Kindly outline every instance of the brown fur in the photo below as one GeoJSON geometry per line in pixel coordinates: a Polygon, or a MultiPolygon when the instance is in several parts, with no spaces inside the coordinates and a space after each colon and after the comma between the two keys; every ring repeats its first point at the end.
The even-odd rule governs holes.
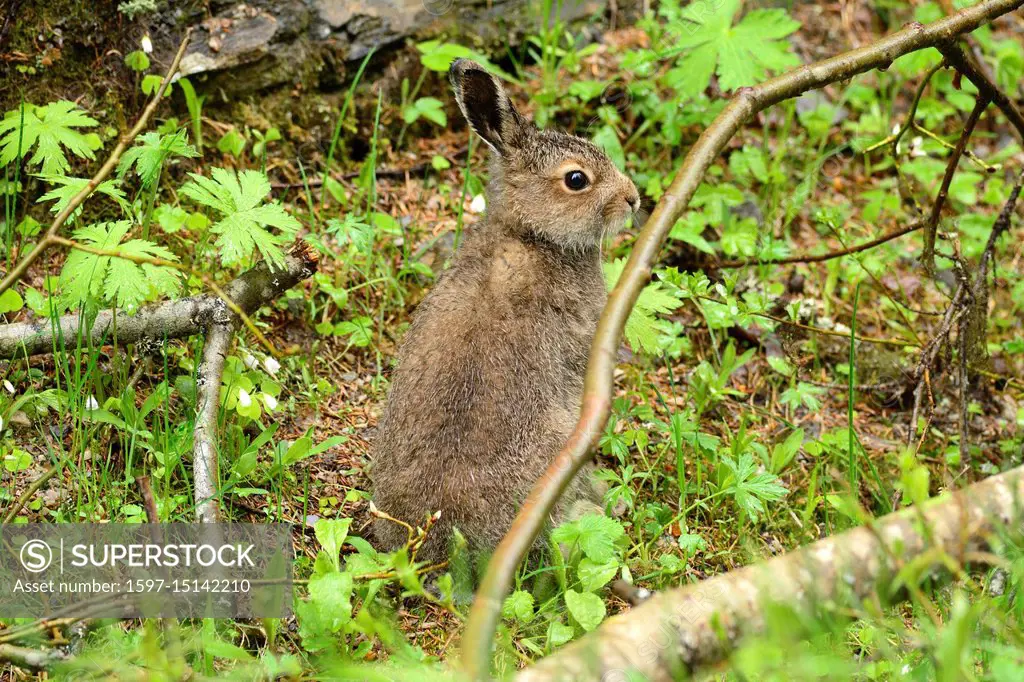
{"type": "MultiPolygon", "coordinates": [[[[440,510],[441,515],[418,557],[431,560],[443,559],[453,526],[459,528],[474,549],[491,550],[508,529],[524,497],[568,437],[576,422],[590,343],[606,297],[600,258],[601,237],[620,227],[640,203],[635,186],[592,143],[562,133],[538,130],[516,112],[498,81],[475,63],[456,59],[449,72],[459,105],[472,127],[493,148],[492,179],[487,194],[487,217],[468,232],[452,263],[417,310],[399,353],[399,360],[372,457],[373,498],[377,508],[408,523],[422,526],[428,514],[440,510]],[[582,169],[592,181],[586,191],[572,192],[564,184],[566,169],[582,169]]],[[[403,545],[407,531],[393,522],[377,520],[373,532],[388,550],[403,545]]],[[[588,496],[591,487],[585,479],[576,481],[564,499],[569,503],[588,496]]]]}

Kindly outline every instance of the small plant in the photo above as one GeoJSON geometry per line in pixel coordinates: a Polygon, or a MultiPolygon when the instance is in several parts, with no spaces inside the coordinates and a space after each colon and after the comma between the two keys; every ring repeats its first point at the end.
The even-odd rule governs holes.
{"type": "Polygon", "coordinates": [[[66,101],[57,101],[40,107],[25,102],[17,109],[6,113],[0,124],[0,166],[6,166],[27,156],[29,151],[34,148],[32,156],[28,158],[27,164],[40,166],[40,172],[47,175],[61,175],[71,168],[65,150],[75,156],[91,160],[96,158],[94,152],[102,146],[99,136],[94,133],[83,133],[78,129],[95,127],[99,124],[73,103],[66,101]]]}
{"type": "MultiPolygon", "coordinates": [[[[177,271],[168,267],[147,262],[137,263],[123,257],[114,257],[75,249],[69,255],[60,276],[63,304],[74,308],[91,300],[105,301],[131,311],[145,301],[174,295],[180,290],[181,282],[177,271]]],[[[141,259],[158,259],[170,262],[177,261],[178,257],[165,248],[147,240],[137,239],[123,240],[131,227],[129,220],[90,225],[74,232],[74,239],[87,247],[106,252],[116,252],[128,257],[137,257],[141,259]]]]}
{"type": "Polygon", "coordinates": [[[279,205],[264,202],[271,189],[269,181],[263,173],[249,170],[236,172],[214,167],[209,178],[192,172],[191,180],[181,188],[180,193],[201,205],[211,208],[220,217],[209,229],[219,236],[215,244],[225,265],[238,264],[256,249],[271,263],[280,267],[285,259],[280,246],[289,243],[301,225],[279,205]],[[269,231],[267,227],[279,229],[277,233],[269,231]]]}

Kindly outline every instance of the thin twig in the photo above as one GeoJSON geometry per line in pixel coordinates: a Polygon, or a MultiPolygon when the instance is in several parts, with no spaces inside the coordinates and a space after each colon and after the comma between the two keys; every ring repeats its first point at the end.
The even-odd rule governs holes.
{"type": "Polygon", "coordinates": [[[916,90],[915,95],[908,110],[904,121],[896,132],[869,146],[864,150],[866,154],[888,145],[892,145],[894,158],[900,140],[913,125],[918,107],[924,92],[933,76],[940,70],[946,66],[945,60],[942,60],[928,71],[922,79],[916,90]]]}
{"type": "Polygon", "coordinates": [[[768,107],[806,92],[881,67],[888,67],[897,57],[950,40],[954,36],[970,31],[1024,5],[1024,0],[987,0],[967,8],[955,15],[924,26],[917,23],[869,45],[814,64],[809,64],[753,87],[741,88],[690,149],[679,171],[639,234],[626,265],[603,310],[591,347],[579,420],[567,442],[535,484],[510,529],[492,555],[471,610],[462,649],[461,666],[470,679],[483,680],[489,675],[490,653],[503,600],[515,572],[549,516],[564,489],[589,459],[609,417],[616,354],[624,325],[642,288],[646,285],[664,239],[686,208],[711,165],[745,122],[768,107]]]}
{"type": "Polygon", "coordinates": [[[921,221],[914,221],[908,225],[888,233],[870,241],[854,246],[818,255],[804,255],[770,259],[763,259],[753,258],[724,261],[717,263],[712,266],[721,269],[727,269],[758,265],[774,265],[822,262],[871,249],[882,244],[918,230],[924,225],[921,221]]]}
{"type": "MultiPolygon", "coordinates": [[[[422,162],[406,168],[382,168],[374,171],[376,178],[388,178],[401,179],[424,174],[433,168],[432,162],[422,162]]],[[[274,182],[270,184],[273,189],[291,189],[322,186],[324,182],[323,177],[309,178],[306,182],[274,182]]],[[[332,173],[331,177],[338,181],[354,179],[360,177],[361,171],[353,171],[345,173],[332,173]]],[[[468,150],[468,146],[460,148],[449,154],[443,156],[449,160],[457,158],[465,154],[468,150]]]]}
{"type": "Polygon", "coordinates": [[[43,485],[57,474],[58,470],[57,466],[52,466],[32,483],[13,504],[13,505],[4,516],[1,524],[7,524],[11,523],[20,511],[26,505],[29,500],[43,485]]]}
{"type": "MultiPolygon", "coordinates": [[[[820,335],[835,336],[845,339],[850,339],[850,333],[816,327],[767,313],[761,312],[752,312],[748,314],[777,322],[776,323],[820,335]]],[[[914,341],[873,337],[855,336],[854,340],[859,342],[900,347],[920,347],[920,343],[914,341]]],[[[726,303],[712,297],[697,294],[694,298],[726,306],[726,303]]]]}
{"type": "Polygon", "coordinates": [[[1000,109],[1017,131],[1024,142],[1024,116],[1013,100],[1000,90],[985,70],[980,69],[970,60],[956,43],[937,44],[936,47],[945,57],[948,63],[969,79],[975,86],[981,95],[986,97],[1000,109]]]}
{"type": "Polygon", "coordinates": [[[978,290],[978,284],[986,281],[989,267],[994,258],[994,250],[999,237],[1009,229],[1012,216],[1019,196],[1024,185],[1024,171],[1019,176],[994,224],[982,254],[975,280],[975,289],[978,290]]]}
{"type": "Polygon", "coordinates": [[[963,130],[957,143],[949,158],[941,184],[926,225],[924,249],[921,259],[930,273],[934,270],[934,253],[937,229],[943,205],[947,196],[952,179],[971,135],[982,114],[989,103],[989,98],[983,94],[978,97],[973,109],[965,122],[963,130]]]}
{"type": "Polygon", "coordinates": [[[123,153],[139,134],[144,130],[177,70],[191,38],[191,28],[186,34],[167,72],[153,97],[129,132],[123,135],[107,160],[89,181],[55,217],[44,236],[27,256],[18,263],[0,282],[0,293],[4,292],[24,276],[30,266],[51,246],[57,243],[57,233],[66,221],[77,209],[96,189],[117,166],[123,153]]]}

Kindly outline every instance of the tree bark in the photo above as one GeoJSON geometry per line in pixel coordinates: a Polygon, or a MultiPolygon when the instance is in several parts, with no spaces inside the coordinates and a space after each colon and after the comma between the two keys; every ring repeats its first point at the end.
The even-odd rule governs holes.
{"type": "MultiPolygon", "coordinates": [[[[123,346],[145,340],[157,341],[187,337],[198,333],[214,322],[226,320],[231,313],[221,299],[215,295],[205,294],[141,307],[135,314],[114,310],[104,310],[97,314],[89,329],[85,330],[87,322],[77,313],[62,316],[55,322],[47,318],[34,321],[0,326],[0,358],[16,358],[74,348],[80,343],[87,348],[115,343],[123,346]]],[[[287,256],[284,269],[272,272],[266,262],[261,262],[225,286],[223,291],[247,314],[253,313],[258,306],[274,300],[282,293],[310,276],[317,268],[316,255],[304,244],[287,256]]]]}
{"type": "MultiPolygon", "coordinates": [[[[894,578],[907,563],[925,560],[932,571],[939,574],[949,558],[962,565],[970,561],[971,553],[987,550],[992,537],[1001,531],[1016,539],[1024,535],[1024,467],[1019,467],[958,491],[929,500],[921,509],[907,509],[776,558],[691,585],[660,593],[628,612],[611,618],[595,631],[518,674],[517,682],[547,682],[555,680],[627,680],[632,671],[653,682],[667,681],[723,661],[745,636],[764,631],[766,606],[773,602],[801,610],[828,603],[833,609],[857,605],[874,593],[886,601],[898,595],[894,578]]],[[[929,573],[922,566],[918,576],[929,573]]]]}

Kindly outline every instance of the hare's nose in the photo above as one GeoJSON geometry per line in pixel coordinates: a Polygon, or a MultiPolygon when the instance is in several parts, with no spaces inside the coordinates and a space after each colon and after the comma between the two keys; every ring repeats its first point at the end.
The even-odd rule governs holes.
{"type": "Polygon", "coordinates": [[[640,207],[640,199],[639,195],[634,193],[626,197],[626,201],[629,205],[634,213],[638,211],[640,207]]]}

